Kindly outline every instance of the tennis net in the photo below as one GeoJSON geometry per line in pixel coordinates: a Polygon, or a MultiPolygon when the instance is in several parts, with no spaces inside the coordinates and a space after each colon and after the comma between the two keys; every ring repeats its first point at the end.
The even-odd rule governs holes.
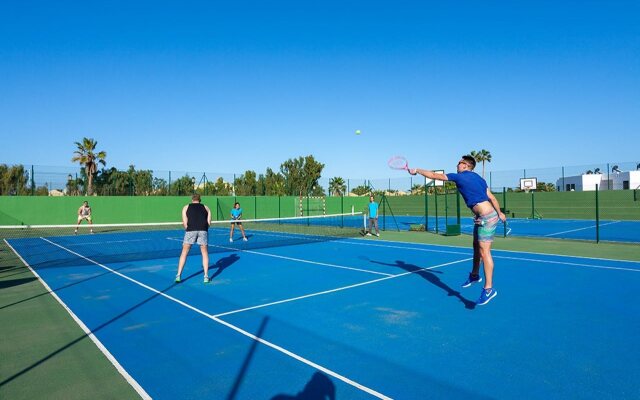
{"type": "MultiPolygon", "coordinates": [[[[24,225],[0,226],[0,236],[3,254],[12,250],[33,267],[48,267],[82,265],[87,264],[87,259],[100,263],[114,263],[153,259],[174,258],[179,256],[184,236],[184,228],[180,222],[159,223],[119,224],[67,225],[24,225]]],[[[231,221],[213,221],[209,229],[209,253],[234,252],[284,246],[301,245],[359,236],[364,232],[364,216],[360,213],[265,219],[241,220],[248,241],[243,240],[239,227],[235,227],[233,242],[229,240],[231,221]]],[[[190,254],[200,254],[199,247],[194,245],[190,254]]]]}

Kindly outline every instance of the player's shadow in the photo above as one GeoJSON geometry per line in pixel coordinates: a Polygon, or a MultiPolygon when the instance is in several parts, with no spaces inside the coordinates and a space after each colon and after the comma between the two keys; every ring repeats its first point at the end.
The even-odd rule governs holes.
{"type": "Polygon", "coordinates": [[[335,386],[328,376],[320,372],[315,372],[309,381],[304,387],[303,390],[295,395],[280,394],[275,396],[270,400],[336,400],[336,390],[335,386]]]}
{"type": "Polygon", "coordinates": [[[214,265],[210,266],[210,269],[217,269],[210,277],[212,280],[223,272],[227,268],[240,259],[240,257],[234,253],[230,255],[222,258],[217,261],[214,265]]]}
{"type": "Polygon", "coordinates": [[[441,274],[441,271],[431,270],[425,269],[416,265],[408,264],[401,260],[396,260],[395,264],[386,263],[374,260],[370,260],[370,262],[382,265],[385,265],[397,267],[420,276],[432,284],[446,292],[448,296],[457,297],[464,305],[468,309],[475,309],[476,304],[462,296],[459,292],[450,287],[439,278],[436,274],[441,274]]]}

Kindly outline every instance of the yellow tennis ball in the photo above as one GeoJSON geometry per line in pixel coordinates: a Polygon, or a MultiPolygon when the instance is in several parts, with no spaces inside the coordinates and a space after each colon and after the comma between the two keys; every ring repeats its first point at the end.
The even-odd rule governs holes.
{"type": "Polygon", "coordinates": [[[361,131],[360,130],[356,130],[355,133],[356,135],[360,135],[361,133],[361,131]]]}

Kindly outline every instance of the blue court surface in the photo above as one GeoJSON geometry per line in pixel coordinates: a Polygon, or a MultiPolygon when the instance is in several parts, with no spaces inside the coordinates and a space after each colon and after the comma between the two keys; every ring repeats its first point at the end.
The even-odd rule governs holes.
{"type": "Polygon", "coordinates": [[[460,288],[471,267],[471,249],[352,238],[302,240],[299,235],[255,231],[249,233],[249,242],[229,243],[227,230],[211,230],[210,237],[212,282],[204,285],[199,249],[192,249],[180,285],[174,282],[183,231],[166,231],[13,239],[8,242],[94,338],[144,398],[165,399],[478,399],[498,398],[557,399],[575,398],[640,399],[640,345],[637,338],[640,331],[640,263],[574,257],[495,251],[496,269],[494,283],[499,295],[485,306],[475,306],[481,287],[460,288]],[[280,245],[254,245],[277,235],[280,245]]]}
{"type": "MultiPolygon", "coordinates": [[[[595,220],[545,219],[537,219],[509,218],[506,225],[507,234],[513,236],[581,240],[596,241],[596,225],[599,230],[599,240],[615,242],[640,242],[640,221],[620,220],[600,220],[598,226],[595,220]]],[[[411,225],[425,224],[425,218],[413,216],[397,216],[393,217],[387,216],[384,221],[380,220],[379,224],[389,230],[409,230],[411,225]]],[[[439,232],[446,232],[446,223],[456,224],[456,218],[451,217],[445,218],[429,217],[428,225],[429,231],[435,231],[437,225],[439,232]]],[[[471,217],[466,216],[461,219],[461,233],[472,234],[473,230],[473,221],[471,217]]],[[[495,234],[502,237],[506,229],[501,222],[495,234]]]]}

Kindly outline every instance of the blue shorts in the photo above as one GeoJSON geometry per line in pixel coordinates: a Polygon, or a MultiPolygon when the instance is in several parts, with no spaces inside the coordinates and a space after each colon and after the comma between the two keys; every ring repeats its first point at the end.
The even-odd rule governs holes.
{"type": "Polygon", "coordinates": [[[474,227],[474,238],[481,242],[492,242],[494,238],[495,233],[498,223],[500,220],[496,211],[490,213],[483,216],[476,216],[474,219],[475,224],[474,227]]]}

